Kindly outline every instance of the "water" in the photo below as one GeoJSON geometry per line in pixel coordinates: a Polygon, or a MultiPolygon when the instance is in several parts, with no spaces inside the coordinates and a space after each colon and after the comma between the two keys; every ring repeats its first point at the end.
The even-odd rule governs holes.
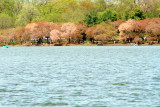
{"type": "Polygon", "coordinates": [[[68,107],[159,107],[160,105],[160,47],[156,46],[136,47],[131,47],[128,46],[124,47],[20,47],[0,48],[0,106],[7,107],[17,107],[24,106],[31,107],[36,106],[41,107],[45,106],[68,107]]]}

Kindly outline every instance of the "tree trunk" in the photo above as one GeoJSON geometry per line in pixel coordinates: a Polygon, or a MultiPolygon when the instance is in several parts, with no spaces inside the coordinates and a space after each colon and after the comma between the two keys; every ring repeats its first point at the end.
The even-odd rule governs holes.
{"type": "Polygon", "coordinates": [[[47,44],[49,44],[49,37],[47,37],[47,44]]]}

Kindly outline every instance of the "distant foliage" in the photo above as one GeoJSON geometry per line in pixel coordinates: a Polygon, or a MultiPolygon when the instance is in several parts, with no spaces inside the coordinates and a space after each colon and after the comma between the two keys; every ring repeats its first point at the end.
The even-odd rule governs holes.
{"type": "Polygon", "coordinates": [[[40,14],[36,7],[35,7],[31,4],[28,4],[24,5],[17,18],[16,23],[17,26],[24,26],[29,23],[33,21],[38,20],[38,18],[40,14]]]}
{"type": "Polygon", "coordinates": [[[12,17],[7,15],[8,14],[0,14],[0,29],[4,29],[13,27],[14,26],[13,22],[14,22],[12,17]]]}
{"type": "Polygon", "coordinates": [[[144,11],[138,8],[137,8],[133,11],[129,12],[127,19],[129,19],[142,20],[146,18],[146,16],[144,12],[142,12],[144,11]]]}
{"type": "Polygon", "coordinates": [[[88,14],[86,16],[84,21],[87,25],[87,26],[91,27],[89,26],[93,26],[99,23],[99,21],[98,17],[97,12],[93,11],[88,14]]]}
{"type": "Polygon", "coordinates": [[[104,22],[111,20],[109,21],[113,21],[111,22],[115,21],[119,19],[118,14],[114,11],[108,11],[98,12],[94,11],[86,15],[84,22],[89,26],[93,26],[97,24],[101,24],[99,23],[104,22]]]}
{"type": "Polygon", "coordinates": [[[149,41],[152,43],[153,41],[160,42],[160,9],[160,0],[0,0],[0,42],[6,42],[21,42],[21,44],[28,42],[28,43],[32,42],[34,44],[41,44],[45,42],[50,43],[64,43],[77,43],[79,44],[90,40],[93,44],[95,40],[103,42],[111,41],[116,39],[121,41],[122,40],[128,41],[129,43],[133,41],[140,42],[144,43],[149,41]]]}
{"type": "Polygon", "coordinates": [[[38,21],[46,21],[56,23],[69,23],[67,22],[76,23],[80,23],[84,22],[89,26],[93,26],[109,20],[111,21],[115,21],[120,19],[125,20],[131,19],[138,20],[142,20],[146,18],[160,17],[160,1],[158,0],[0,0],[0,14],[4,14],[12,18],[13,22],[12,27],[19,26],[24,26],[31,22],[38,21]]]}

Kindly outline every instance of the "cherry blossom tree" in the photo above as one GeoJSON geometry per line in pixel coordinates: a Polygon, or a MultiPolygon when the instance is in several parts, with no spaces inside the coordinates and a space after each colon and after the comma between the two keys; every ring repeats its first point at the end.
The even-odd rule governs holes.
{"type": "Polygon", "coordinates": [[[16,40],[20,41],[20,42],[22,46],[23,41],[25,43],[28,41],[30,41],[30,38],[28,29],[24,27],[20,27],[16,29],[14,34],[16,38],[16,40]]]}
{"type": "Polygon", "coordinates": [[[12,43],[13,46],[14,44],[14,40],[15,42],[16,38],[14,34],[15,32],[15,28],[10,28],[12,29],[6,29],[3,35],[3,36],[7,37],[7,42],[8,40],[10,45],[12,43]]]}
{"type": "Polygon", "coordinates": [[[152,19],[151,20],[148,24],[148,25],[145,30],[145,32],[149,35],[148,39],[148,41],[150,37],[150,41],[152,37],[152,40],[156,41],[155,40],[159,43],[160,41],[160,18],[154,18],[152,19]]]}
{"type": "Polygon", "coordinates": [[[133,39],[135,35],[134,28],[136,24],[136,21],[131,19],[130,19],[124,23],[121,24],[118,28],[118,29],[120,33],[119,36],[120,34],[121,38],[127,38],[122,40],[126,41],[130,42],[128,43],[132,42],[133,39]]]}
{"type": "Polygon", "coordinates": [[[5,36],[0,36],[0,43],[2,43],[6,41],[7,41],[7,37],[5,36]]]}
{"type": "Polygon", "coordinates": [[[141,33],[145,33],[145,30],[149,23],[151,19],[147,18],[147,19],[136,21],[136,24],[134,26],[134,31],[139,34],[141,33]]]}
{"type": "Polygon", "coordinates": [[[62,32],[59,32],[61,31],[54,29],[56,30],[52,30],[50,33],[50,37],[52,41],[52,42],[56,42],[59,41],[59,44],[62,36],[62,32]]]}
{"type": "Polygon", "coordinates": [[[102,41],[102,45],[104,42],[105,41],[107,41],[112,39],[114,35],[115,37],[116,33],[116,30],[112,24],[110,23],[112,22],[108,22],[106,25],[106,23],[102,23],[98,25],[96,25],[96,27],[94,31],[94,39],[97,40],[102,41]]]}
{"type": "Polygon", "coordinates": [[[130,19],[124,23],[121,24],[118,28],[119,32],[120,30],[120,35],[123,36],[128,34],[128,33],[133,31],[134,29],[134,25],[135,27],[136,21],[134,20],[130,19]]]}
{"type": "Polygon", "coordinates": [[[78,24],[76,25],[76,29],[73,34],[72,37],[72,38],[75,44],[77,41],[79,44],[82,40],[84,42],[85,39],[86,41],[86,34],[85,33],[86,29],[86,25],[83,23],[78,24]]]}
{"type": "Polygon", "coordinates": [[[124,20],[120,19],[118,20],[113,22],[114,27],[117,28],[123,23],[126,22],[124,20]]]}
{"type": "Polygon", "coordinates": [[[86,38],[89,39],[90,39],[91,42],[94,43],[94,30],[97,28],[94,26],[87,28],[85,34],[86,34],[86,38]]]}
{"type": "Polygon", "coordinates": [[[61,30],[63,33],[62,32],[62,37],[66,38],[68,41],[68,43],[70,43],[72,39],[72,35],[74,34],[77,29],[76,25],[73,23],[66,23],[62,24],[61,30]]]}
{"type": "Polygon", "coordinates": [[[29,29],[29,34],[32,40],[36,40],[39,42],[37,43],[42,43],[43,36],[44,37],[48,38],[47,39],[47,44],[49,42],[48,39],[50,35],[50,33],[53,29],[54,24],[52,23],[42,21],[38,21],[40,22],[36,22],[30,23],[24,28],[29,29]]]}

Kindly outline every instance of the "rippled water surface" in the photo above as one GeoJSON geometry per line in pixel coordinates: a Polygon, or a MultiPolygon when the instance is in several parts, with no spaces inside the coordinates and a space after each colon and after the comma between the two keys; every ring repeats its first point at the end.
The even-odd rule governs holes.
{"type": "Polygon", "coordinates": [[[160,107],[160,47],[156,46],[136,47],[131,47],[128,46],[124,47],[11,47],[7,49],[3,48],[0,48],[0,106],[9,106],[14,107],[25,106],[29,107],[36,106],[47,106],[70,107],[160,107]]]}

